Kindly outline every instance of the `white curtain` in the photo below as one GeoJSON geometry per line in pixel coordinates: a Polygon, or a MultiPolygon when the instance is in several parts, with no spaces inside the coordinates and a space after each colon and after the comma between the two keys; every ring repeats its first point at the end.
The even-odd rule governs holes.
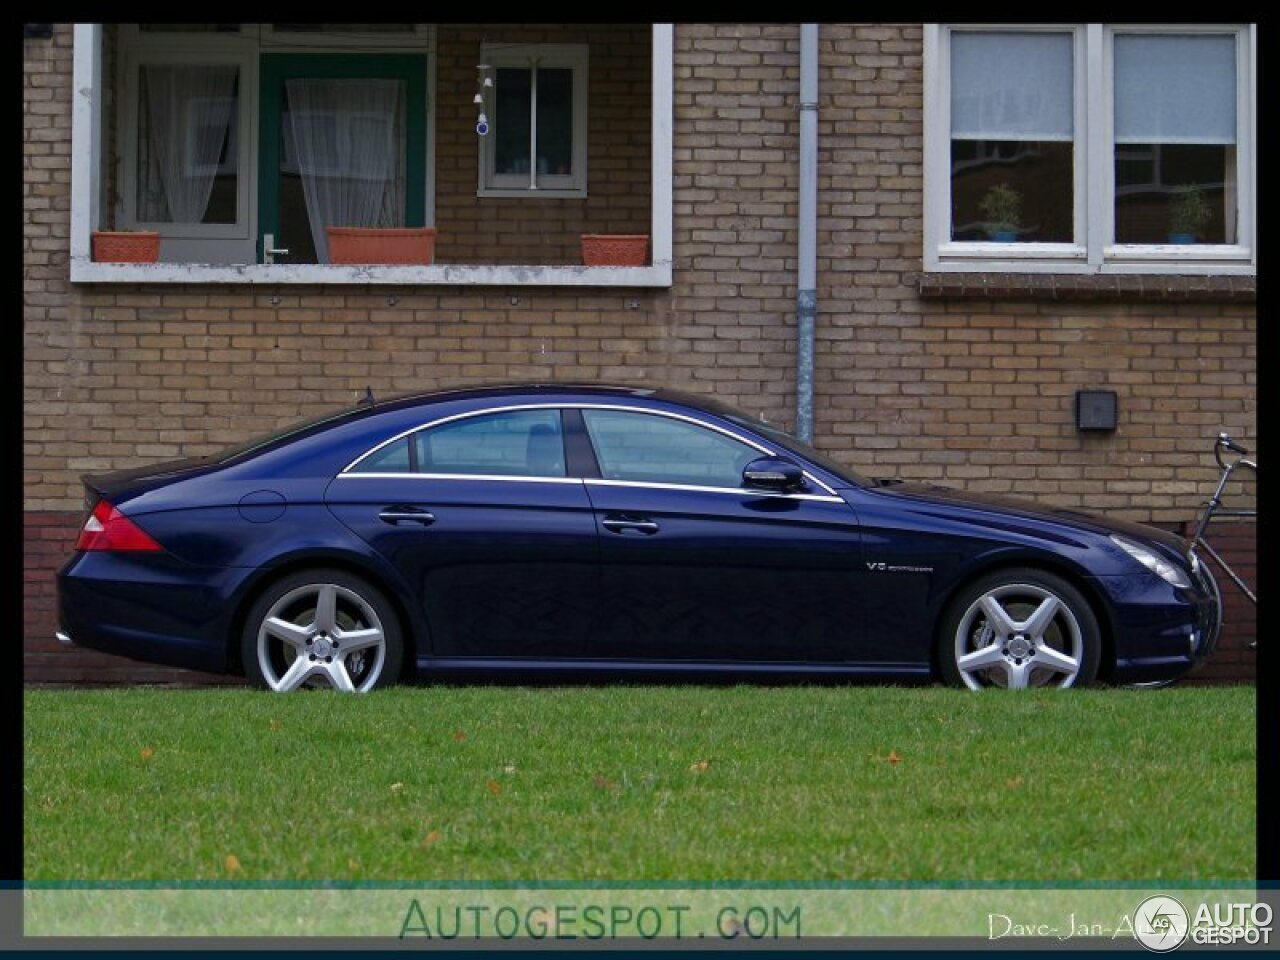
{"type": "Polygon", "coordinates": [[[1114,38],[1115,81],[1115,138],[1118,143],[1234,144],[1236,140],[1236,100],[1235,37],[1216,35],[1120,35],[1114,38]]]}
{"type": "Polygon", "coordinates": [[[977,32],[955,31],[951,35],[951,126],[953,139],[1033,141],[1070,141],[1073,135],[1073,37],[1068,33],[977,32]]]}
{"type": "Polygon", "coordinates": [[[141,68],[144,82],[149,135],[146,142],[150,155],[146,164],[139,164],[144,176],[139,193],[139,218],[145,222],[202,223],[218,171],[221,153],[228,138],[234,107],[238,67],[231,65],[145,65],[141,68]]]}
{"type": "Polygon", "coordinates": [[[290,138],[301,180],[318,262],[329,263],[326,226],[363,227],[395,227],[404,225],[405,182],[403,161],[404,135],[402,81],[394,79],[291,79],[286,81],[290,138]]]}

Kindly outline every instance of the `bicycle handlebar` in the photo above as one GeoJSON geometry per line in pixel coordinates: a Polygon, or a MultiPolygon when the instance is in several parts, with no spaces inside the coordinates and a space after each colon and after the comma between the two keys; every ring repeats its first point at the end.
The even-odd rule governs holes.
{"type": "Polygon", "coordinates": [[[1248,450],[1241,445],[1237,443],[1227,434],[1224,432],[1219,434],[1215,446],[1221,446],[1241,456],[1248,454],[1248,450]]]}

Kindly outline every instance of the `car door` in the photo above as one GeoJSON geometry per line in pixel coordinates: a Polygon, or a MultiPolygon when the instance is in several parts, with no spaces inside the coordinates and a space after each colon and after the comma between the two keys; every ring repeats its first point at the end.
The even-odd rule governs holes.
{"type": "Polygon", "coordinates": [[[428,653],[436,657],[555,658],[583,656],[590,640],[590,601],[596,587],[598,546],[592,509],[582,481],[568,476],[560,411],[551,407],[478,413],[448,420],[385,444],[353,465],[329,486],[326,500],[336,515],[399,570],[421,604],[430,632],[428,653]]]}
{"type": "MultiPolygon", "coordinates": [[[[780,495],[742,489],[742,467],[767,451],[728,432],[685,417],[648,410],[582,407],[581,423],[597,460],[600,476],[586,481],[600,540],[602,622],[596,642],[602,656],[673,661],[810,662],[855,662],[868,658],[861,648],[861,543],[855,512],[844,501],[812,483],[802,494],[780,495]]],[[[567,411],[571,431],[579,427],[573,411],[567,411]]]]}

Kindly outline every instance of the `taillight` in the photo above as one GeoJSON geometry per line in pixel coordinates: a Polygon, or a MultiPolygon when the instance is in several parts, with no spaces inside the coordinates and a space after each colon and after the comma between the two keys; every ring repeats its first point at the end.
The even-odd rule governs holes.
{"type": "Polygon", "coordinates": [[[83,527],[75,548],[81,551],[111,551],[156,552],[163,549],[157,542],[131,520],[104,499],[99,500],[83,527]]]}

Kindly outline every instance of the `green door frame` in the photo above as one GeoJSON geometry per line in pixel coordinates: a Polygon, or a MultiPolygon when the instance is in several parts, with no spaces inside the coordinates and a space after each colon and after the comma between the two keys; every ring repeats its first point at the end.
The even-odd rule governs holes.
{"type": "Polygon", "coordinates": [[[405,224],[408,228],[425,226],[426,131],[426,92],[427,56],[414,54],[290,54],[264,54],[260,56],[258,204],[258,224],[256,244],[258,263],[264,262],[262,238],[267,232],[279,237],[280,229],[279,183],[281,107],[283,84],[289,78],[393,78],[406,81],[406,109],[405,224]]]}

